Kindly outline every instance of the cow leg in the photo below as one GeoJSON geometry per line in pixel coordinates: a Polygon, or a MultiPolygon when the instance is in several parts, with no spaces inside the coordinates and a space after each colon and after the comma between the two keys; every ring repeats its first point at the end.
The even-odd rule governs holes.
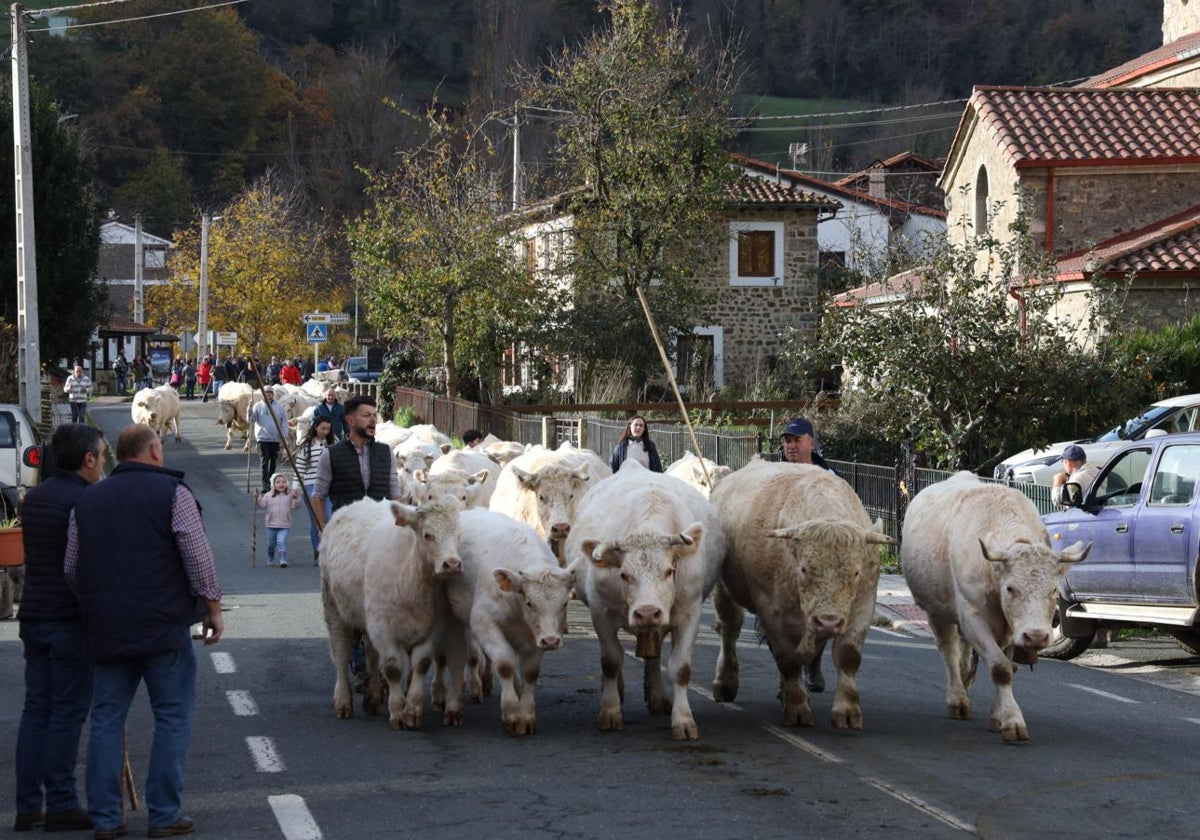
{"type": "Polygon", "coordinates": [[[521,672],[524,683],[521,688],[520,695],[520,708],[518,730],[515,734],[536,734],[536,690],[541,668],[543,653],[541,649],[535,647],[521,655],[521,672]]]}
{"type": "Polygon", "coordinates": [[[448,682],[445,687],[443,725],[450,726],[461,726],[464,706],[463,693],[464,677],[468,652],[467,632],[465,626],[451,615],[446,615],[447,624],[441,642],[443,652],[442,656],[447,664],[448,672],[448,682]]]}
{"type": "Polygon", "coordinates": [[[672,703],[666,692],[666,688],[662,672],[662,663],[660,657],[648,657],[643,660],[644,668],[643,692],[648,711],[653,715],[664,715],[670,713],[672,708],[672,703]]]}
{"type": "Polygon", "coordinates": [[[331,657],[335,667],[335,682],[333,703],[336,719],[347,719],[353,717],[353,703],[348,678],[349,664],[355,636],[354,631],[343,622],[337,610],[332,594],[329,590],[327,582],[323,581],[322,588],[322,601],[324,616],[330,640],[331,657]]]}
{"type": "MultiPolygon", "coordinates": [[[[403,708],[398,722],[403,728],[410,729],[420,728],[422,724],[425,680],[434,661],[434,646],[429,639],[413,648],[410,656],[411,662],[411,679],[406,693],[394,703],[389,697],[389,709],[403,708]]],[[[399,696],[398,686],[391,686],[399,696]]],[[[392,728],[398,728],[393,717],[392,728]]],[[[449,715],[449,707],[445,714],[449,715]]]]}
{"type": "MultiPolygon", "coordinates": [[[[483,673],[486,666],[485,656],[478,641],[472,636],[470,643],[467,664],[470,675],[470,700],[474,703],[481,703],[484,694],[483,673]]],[[[491,693],[490,689],[487,693],[491,693]]]]}
{"type": "MultiPolygon", "coordinates": [[[[405,721],[405,705],[406,697],[401,687],[404,670],[404,654],[389,640],[388,644],[381,650],[379,659],[381,672],[388,685],[389,726],[393,731],[409,727],[405,721]]],[[[420,726],[420,720],[418,715],[416,726],[420,726]]]]}
{"type": "Polygon", "coordinates": [[[509,734],[515,735],[525,734],[521,721],[520,699],[515,683],[517,663],[517,655],[498,626],[486,616],[486,611],[479,610],[472,614],[472,631],[480,646],[493,663],[500,683],[500,701],[502,725],[509,734]]]}
{"type": "Polygon", "coordinates": [[[979,654],[981,660],[987,665],[996,689],[988,725],[989,730],[1000,733],[1004,742],[1028,741],[1029,735],[1021,710],[1015,700],[1012,689],[1014,673],[1012,660],[998,644],[990,628],[974,614],[963,618],[962,629],[965,638],[979,654]]]}
{"type": "Polygon", "coordinates": [[[672,735],[675,740],[695,740],[699,738],[698,728],[691,711],[688,695],[691,672],[691,657],[700,622],[700,611],[698,607],[693,614],[683,616],[683,622],[672,629],[672,639],[671,652],[668,662],[669,675],[673,685],[672,728],[672,735]]]}
{"type": "Polygon", "coordinates": [[[934,633],[938,649],[943,659],[946,676],[946,699],[947,713],[952,719],[967,720],[972,718],[971,700],[964,682],[964,675],[962,665],[967,651],[964,651],[963,640],[955,622],[929,614],[930,627],[934,633]]]}
{"type": "Polygon", "coordinates": [[[384,687],[385,683],[382,678],[378,653],[366,634],[361,635],[363,645],[365,678],[363,688],[363,706],[364,714],[371,716],[378,714],[379,709],[383,702],[384,687]]]}
{"type": "Polygon", "coordinates": [[[831,721],[834,729],[863,729],[863,724],[859,693],[856,678],[861,662],[861,640],[842,636],[835,639],[832,658],[838,674],[836,694],[831,712],[831,721]]]}
{"type": "Polygon", "coordinates": [[[743,625],[745,612],[732,598],[722,584],[718,583],[713,592],[713,604],[717,614],[716,628],[720,634],[721,640],[713,686],[713,698],[720,702],[732,702],[736,699],[739,687],[739,673],[740,667],[737,655],[736,644],[743,625]]]}
{"type": "Polygon", "coordinates": [[[434,658],[434,676],[431,688],[431,710],[440,713],[445,711],[448,690],[447,683],[451,679],[447,673],[447,658],[444,650],[439,650],[434,658]]]}
{"type": "Polygon", "coordinates": [[[780,673],[780,696],[782,708],[782,721],[784,726],[814,726],[815,718],[800,681],[802,667],[804,663],[798,651],[799,646],[796,641],[790,640],[770,621],[760,616],[761,626],[767,638],[768,644],[780,673]]]}
{"type": "Polygon", "coordinates": [[[601,706],[596,725],[601,731],[622,730],[623,726],[621,707],[621,691],[619,687],[623,662],[624,652],[617,635],[616,625],[601,611],[593,611],[593,621],[601,647],[602,687],[601,706]]]}
{"type": "Polygon", "coordinates": [[[232,447],[233,432],[232,427],[227,426],[227,436],[224,448],[226,451],[230,451],[232,447]]]}

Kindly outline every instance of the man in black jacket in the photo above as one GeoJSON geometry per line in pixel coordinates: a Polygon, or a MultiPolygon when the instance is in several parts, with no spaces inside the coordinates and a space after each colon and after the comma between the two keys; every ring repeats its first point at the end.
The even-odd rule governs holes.
{"type": "Polygon", "coordinates": [[[86,654],[79,606],[65,579],[63,565],[70,515],[81,491],[100,478],[107,446],[101,431],[87,424],[65,424],[56,429],[51,442],[57,473],[28,492],[21,507],[26,581],[19,619],[25,659],[25,700],[19,728],[16,755],[16,832],[43,827],[48,831],[92,829],[92,821],[80,806],[76,787],[75,772],[80,734],[92,698],[92,666],[86,654]]]}

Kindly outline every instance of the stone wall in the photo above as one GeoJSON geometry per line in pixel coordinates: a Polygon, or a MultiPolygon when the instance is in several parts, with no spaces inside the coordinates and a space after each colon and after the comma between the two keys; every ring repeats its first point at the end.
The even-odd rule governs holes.
{"type": "Polygon", "coordinates": [[[1200,29],[1200,0],[1164,0],[1163,25],[1163,43],[1167,44],[1185,35],[1200,29]]]}
{"type": "Polygon", "coordinates": [[[818,262],[817,213],[815,209],[781,209],[777,210],[750,210],[733,212],[723,221],[784,222],[784,280],[781,286],[730,286],[729,247],[720,247],[711,276],[700,281],[715,295],[715,302],[706,313],[706,325],[723,327],[725,381],[748,381],[767,370],[779,353],[788,327],[804,330],[812,329],[819,319],[817,269],[818,262]]]}

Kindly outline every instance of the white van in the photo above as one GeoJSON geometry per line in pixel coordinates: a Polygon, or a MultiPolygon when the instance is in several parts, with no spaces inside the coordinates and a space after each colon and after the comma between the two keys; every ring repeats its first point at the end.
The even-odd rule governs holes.
{"type": "Polygon", "coordinates": [[[27,412],[20,405],[0,403],[0,491],[4,495],[3,518],[9,518],[16,515],[16,503],[25,488],[36,485],[40,481],[42,459],[44,452],[40,433],[27,412]]]}

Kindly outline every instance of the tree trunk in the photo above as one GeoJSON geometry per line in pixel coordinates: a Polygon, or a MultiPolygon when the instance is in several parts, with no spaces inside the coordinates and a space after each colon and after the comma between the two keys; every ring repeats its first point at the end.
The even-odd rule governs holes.
{"type": "Polygon", "coordinates": [[[456,337],[455,333],[453,299],[447,298],[445,304],[443,331],[444,364],[446,371],[446,397],[458,397],[458,378],[455,354],[455,347],[456,337]]]}

